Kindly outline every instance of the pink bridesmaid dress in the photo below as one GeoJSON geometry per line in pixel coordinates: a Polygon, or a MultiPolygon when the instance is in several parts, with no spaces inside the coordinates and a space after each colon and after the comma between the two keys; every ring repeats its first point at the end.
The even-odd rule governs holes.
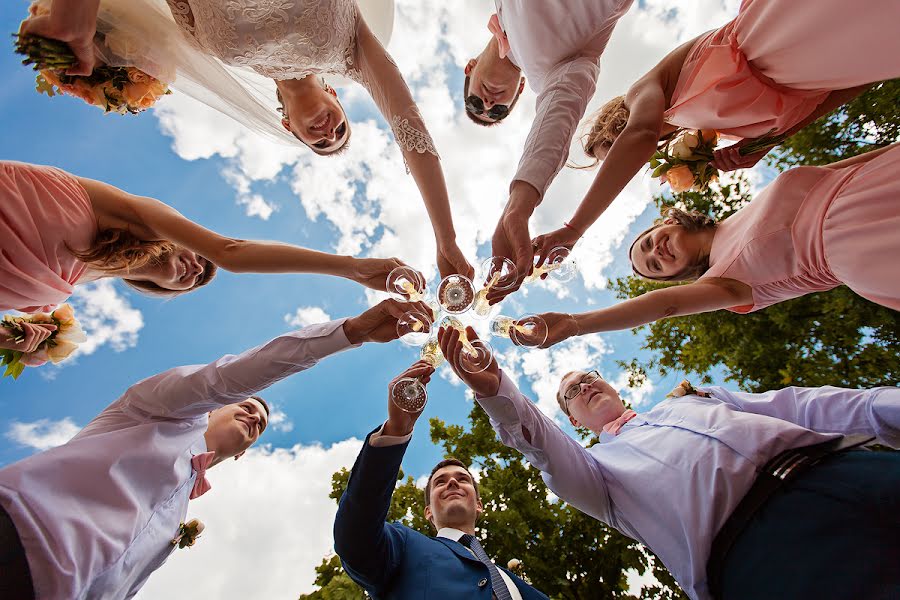
{"type": "Polygon", "coordinates": [[[73,176],[54,168],[0,160],[0,311],[17,310],[24,312],[46,311],[63,302],[73,293],[75,284],[85,271],[86,265],[75,257],[69,249],[84,250],[90,247],[97,234],[97,223],[89,197],[84,189],[73,176]]]}
{"type": "Polygon", "coordinates": [[[685,128],[713,128],[732,138],[752,138],[784,132],[804,119],[833,91],[900,77],[900,0],[861,0],[851,3],[841,0],[743,0],[736,19],[698,39],[685,61],[665,118],[668,123],[685,128]]]}
{"type": "Polygon", "coordinates": [[[843,284],[864,298],[895,310],[900,310],[900,185],[900,145],[867,162],[836,169],[821,167],[796,167],[780,175],[749,204],[719,224],[711,249],[710,268],[701,278],[727,278],[743,282],[752,288],[753,304],[728,309],[740,313],[752,312],[779,302],[815,292],[828,290],[843,284]]]}

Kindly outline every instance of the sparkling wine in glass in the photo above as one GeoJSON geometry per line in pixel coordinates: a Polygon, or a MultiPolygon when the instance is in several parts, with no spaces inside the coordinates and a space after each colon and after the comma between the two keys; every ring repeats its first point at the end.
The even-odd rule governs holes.
{"type": "Polygon", "coordinates": [[[489,367],[493,359],[493,349],[488,343],[478,339],[471,341],[468,338],[465,327],[457,318],[450,316],[446,316],[441,322],[441,327],[448,328],[455,328],[460,334],[460,340],[463,346],[460,352],[459,361],[460,366],[468,373],[478,373],[489,367]]]}
{"type": "Polygon", "coordinates": [[[492,290],[503,290],[508,289],[514,285],[518,277],[516,267],[511,260],[501,257],[491,257],[483,262],[480,268],[481,276],[485,282],[485,287],[476,293],[473,309],[476,315],[480,317],[488,317],[492,308],[487,299],[487,294],[492,290]]]}
{"type": "Polygon", "coordinates": [[[412,268],[407,266],[400,266],[392,270],[388,275],[386,283],[387,291],[394,297],[398,299],[412,302],[424,300],[426,293],[426,288],[425,281],[419,272],[412,268]]]}
{"type": "Polygon", "coordinates": [[[564,282],[570,281],[577,274],[577,265],[573,258],[570,257],[570,249],[560,246],[551,250],[547,257],[545,262],[540,266],[533,269],[531,274],[526,277],[524,281],[530,283],[539,279],[542,275],[547,274],[551,278],[557,281],[564,282]]]}
{"type": "Polygon", "coordinates": [[[448,313],[453,314],[459,314],[468,310],[473,304],[475,297],[475,290],[472,281],[463,275],[454,274],[446,277],[441,281],[438,287],[438,301],[442,309],[448,313]]]}
{"type": "Polygon", "coordinates": [[[405,344],[412,346],[421,346],[426,343],[432,334],[433,328],[433,317],[429,316],[418,311],[408,311],[399,318],[396,326],[399,339],[405,344]]]}
{"type": "MultiPolygon", "coordinates": [[[[426,387],[418,378],[406,377],[396,381],[391,389],[391,398],[393,403],[404,412],[417,413],[424,409],[428,398],[426,387]]],[[[420,359],[425,361],[435,368],[439,366],[445,361],[436,335],[431,335],[422,346],[420,353],[420,359]]]]}
{"type": "Polygon", "coordinates": [[[517,345],[528,347],[537,347],[546,342],[549,332],[548,326],[543,318],[537,315],[530,315],[517,319],[501,315],[497,315],[490,323],[491,332],[496,335],[509,338],[517,345]]]}

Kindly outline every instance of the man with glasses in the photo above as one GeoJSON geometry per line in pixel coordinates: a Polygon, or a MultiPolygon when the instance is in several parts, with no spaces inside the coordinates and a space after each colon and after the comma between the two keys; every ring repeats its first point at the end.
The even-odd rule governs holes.
{"type": "Polygon", "coordinates": [[[650,547],[692,599],[755,599],[900,598],[900,453],[849,450],[870,441],[900,448],[900,387],[883,387],[866,390],[791,387],[763,393],[732,392],[713,385],[698,391],[683,383],[671,396],[643,414],[627,410],[617,392],[595,371],[571,371],[562,378],[556,400],[573,425],[586,427],[599,436],[599,442],[587,449],[538,409],[494,363],[477,375],[465,372],[457,363],[461,344],[456,330],[440,331],[440,347],[458,376],[471,388],[504,444],[522,452],[555,494],[578,509],[650,547]]]}
{"type": "Polygon", "coordinates": [[[515,290],[529,273],[533,256],[528,228],[528,220],[553,179],[567,161],[569,148],[577,126],[594,92],[599,70],[599,60],[619,19],[627,12],[634,0],[557,0],[553,1],[515,0],[495,0],[497,13],[491,17],[487,27],[493,35],[480,55],[469,60],[465,68],[464,97],[466,114],[476,124],[487,126],[497,125],[508,116],[523,91],[526,78],[537,95],[536,114],[515,176],[510,187],[510,198],[493,236],[493,255],[507,257],[516,263],[520,280],[509,291],[515,290]]]}

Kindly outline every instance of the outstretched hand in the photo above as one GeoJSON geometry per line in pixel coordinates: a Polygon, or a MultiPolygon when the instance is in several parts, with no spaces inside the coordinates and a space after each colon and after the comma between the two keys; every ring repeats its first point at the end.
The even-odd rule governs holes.
{"type": "Polygon", "coordinates": [[[399,380],[405,378],[416,378],[426,387],[435,368],[425,361],[417,361],[402,373],[393,379],[388,385],[388,418],[382,431],[382,435],[397,436],[403,436],[412,432],[415,424],[422,412],[412,413],[400,409],[391,398],[393,386],[399,380]]]}
{"type": "Polygon", "coordinates": [[[56,330],[57,326],[53,324],[21,322],[19,325],[25,333],[23,341],[16,342],[8,329],[4,327],[0,327],[0,348],[22,352],[28,354],[36,352],[39,348],[56,330]]]}
{"type": "Polygon", "coordinates": [[[403,302],[393,299],[386,299],[358,316],[347,319],[343,325],[345,335],[352,344],[358,344],[366,342],[373,342],[384,343],[398,338],[397,323],[404,313],[411,311],[433,316],[431,309],[425,302],[403,302]]]}
{"type": "Polygon", "coordinates": [[[547,340],[539,347],[544,348],[548,348],[569,338],[580,334],[578,326],[573,315],[566,313],[549,312],[537,315],[545,321],[548,327],[548,333],[547,340]]]}
{"type": "Polygon", "coordinates": [[[455,243],[444,245],[438,245],[437,255],[436,259],[441,278],[456,274],[462,275],[470,279],[474,278],[474,268],[465,257],[457,245],[455,243]]]}
{"type": "Polygon", "coordinates": [[[560,247],[564,247],[571,250],[582,235],[570,227],[565,226],[556,230],[537,236],[532,240],[533,252],[538,258],[535,266],[539,267],[547,261],[553,249],[560,247]]]}
{"type": "Polygon", "coordinates": [[[382,259],[374,258],[363,258],[354,260],[352,272],[348,278],[368,288],[379,291],[386,291],[387,287],[387,277],[394,268],[407,265],[402,261],[397,258],[382,259]]]}
{"type": "MultiPolygon", "coordinates": [[[[495,396],[500,386],[500,371],[496,359],[492,358],[490,365],[484,370],[478,373],[469,373],[462,368],[461,352],[463,352],[463,345],[460,339],[460,333],[457,329],[440,327],[438,337],[441,350],[444,356],[457,376],[479,396],[495,396]]],[[[473,342],[479,338],[471,327],[466,327],[468,341],[473,342]]]]}
{"type": "Polygon", "coordinates": [[[528,224],[529,217],[527,213],[517,210],[503,212],[492,238],[492,256],[507,258],[515,264],[517,276],[515,283],[511,286],[501,290],[493,289],[488,295],[488,300],[491,304],[495,304],[511,293],[519,289],[525,277],[529,275],[532,271],[534,255],[532,249],[528,224]]]}
{"type": "Polygon", "coordinates": [[[57,2],[53,2],[50,13],[31,17],[22,23],[19,33],[44,37],[61,41],[69,45],[78,62],[75,66],[67,70],[67,75],[90,75],[96,65],[93,39],[95,34],[99,0],[57,2]]]}
{"type": "Polygon", "coordinates": [[[756,141],[753,139],[744,139],[736,144],[716,150],[712,161],[712,165],[719,170],[724,172],[753,167],[768,153],[771,147],[751,154],[741,155],[740,150],[745,144],[756,141]]]}

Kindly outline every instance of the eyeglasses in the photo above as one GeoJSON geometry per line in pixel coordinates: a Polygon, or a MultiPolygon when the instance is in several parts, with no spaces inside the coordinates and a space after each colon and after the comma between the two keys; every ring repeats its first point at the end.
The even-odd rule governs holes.
{"type": "Polygon", "coordinates": [[[466,98],[465,105],[466,109],[470,114],[479,115],[483,114],[495,121],[499,121],[505,118],[509,113],[512,107],[502,104],[496,104],[486,112],[483,100],[479,97],[475,95],[470,95],[466,98]]]}
{"type": "Polygon", "coordinates": [[[571,385],[566,389],[563,395],[563,398],[565,402],[565,411],[568,416],[569,413],[569,402],[575,398],[581,391],[581,386],[586,384],[588,385],[602,378],[597,370],[593,370],[583,375],[579,382],[571,385]]]}

